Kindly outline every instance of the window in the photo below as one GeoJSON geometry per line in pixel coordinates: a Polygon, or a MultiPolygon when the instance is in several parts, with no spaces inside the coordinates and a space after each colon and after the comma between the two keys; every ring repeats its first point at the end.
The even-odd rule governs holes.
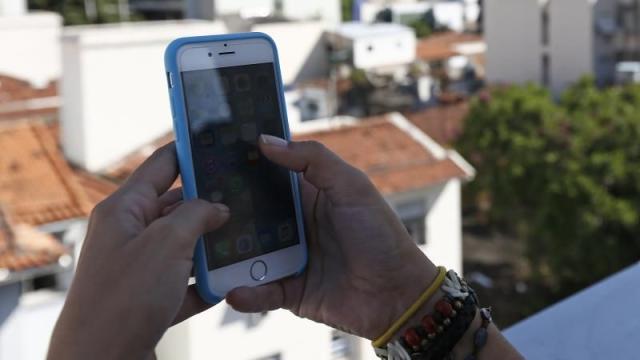
{"type": "Polygon", "coordinates": [[[396,207],[397,212],[409,234],[418,245],[427,245],[427,235],[426,220],[427,212],[424,199],[418,199],[420,200],[402,204],[396,207]]]}
{"type": "Polygon", "coordinates": [[[543,54],[542,57],[542,76],[541,81],[543,86],[549,86],[550,84],[550,58],[548,54],[543,54]]]}
{"type": "Polygon", "coordinates": [[[549,16],[549,2],[552,0],[548,0],[547,2],[543,4],[541,14],[541,37],[542,45],[544,46],[549,44],[549,30],[550,25],[549,16]]]}
{"type": "Polygon", "coordinates": [[[402,219],[403,223],[409,234],[414,240],[418,245],[426,245],[426,234],[425,217],[416,217],[418,218],[406,219],[402,219]]]}
{"type": "Polygon", "coordinates": [[[348,335],[340,331],[336,330],[332,330],[331,337],[331,359],[336,360],[346,360],[350,358],[351,352],[351,347],[348,335]]]}
{"type": "Polygon", "coordinates": [[[263,357],[256,359],[257,360],[281,360],[282,358],[281,354],[280,353],[276,353],[278,354],[275,354],[263,357]]]}

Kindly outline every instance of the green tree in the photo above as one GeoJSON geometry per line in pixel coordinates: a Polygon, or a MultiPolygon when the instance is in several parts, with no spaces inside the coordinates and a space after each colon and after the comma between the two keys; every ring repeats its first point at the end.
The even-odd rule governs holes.
{"type": "Polygon", "coordinates": [[[342,21],[343,21],[347,22],[352,20],[353,12],[353,6],[354,0],[341,0],[341,5],[342,21]]]}
{"type": "Polygon", "coordinates": [[[409,23],[409,26],[414,29],[414,31],[416,35],[416,37],[421,38],[427,37],[431,35],[433,31],[432,27],[423,19],[418,19],[409,23]]]}
{"type": "Polygon", "coordinates": [[[567,91],[556,104],[547,91],[537,86],[511,87],[496,89],[474,100],[459,147],[478,169],[477,179],[467,189],[468,194],[489,204],[486,215],[490,225],[499,230],[509,232],[526,241],[527,257],[536,277],[546,283],[559,296],[567,295],[637,260],[640,256],[640,134],[640,86],[635,85],[599,90],[591,78],[585,78],[567,91]]]}
{"type": "MultiPolygon", "coordinates": [[[[28,0],[29,9],[36,10],[45,10],[59,13],[63,17],[65,25],[73,25],[95,23],[106,23],[122,21],[118,8],[118,0],[93,0],[89,1],[81,0],[28,0]]],[[[131,20],[139,19],[139,16],[132,14],[131,20]]]]}

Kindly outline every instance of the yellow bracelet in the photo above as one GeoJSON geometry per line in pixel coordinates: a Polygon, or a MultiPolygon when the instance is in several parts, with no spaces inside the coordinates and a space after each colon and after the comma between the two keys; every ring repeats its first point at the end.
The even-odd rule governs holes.
{"type": "Polygon", "coordinates": [[[409,309],[380,337],[378,339],[374,340],[372,344],[374,348],[380,348],[388,343],[394,334],[418,311],[423,304],[429,300],[442,284],[445,278],[447,271],[445,267],[439,266],[438,269],[439,273],[433,283],[429,286],[409,309]]]}

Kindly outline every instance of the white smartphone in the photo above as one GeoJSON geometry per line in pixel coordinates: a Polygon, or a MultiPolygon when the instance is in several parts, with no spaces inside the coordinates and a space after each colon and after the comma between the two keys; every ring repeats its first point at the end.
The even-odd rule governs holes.
{"type": "Polygon", "coordinates": [[[231,218],[220,230],[204,235],[199,242],[194,257],[194,265],[198,290],[206,301],[214,303],[223,298],[232,289],[241,286],[257,286],[302,272],[306,264],[307,254],[298,181],[296,174],[271,162],[262,155],[257,145],[259,134],[268,134],[290,139],[276,47],[272,39],[261,32],[229,35],[183,38],[174,41],[167,49],[165,56],[173,113],[177,148],[185,198],[198,198],[226,204],[231,210],[231,218]]]}

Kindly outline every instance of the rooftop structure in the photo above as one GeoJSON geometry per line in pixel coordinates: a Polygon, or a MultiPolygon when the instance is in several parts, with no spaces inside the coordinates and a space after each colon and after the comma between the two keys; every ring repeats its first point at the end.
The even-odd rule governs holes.
{"type": "Polygon", "coordinates": [[[594,75],[600,85],[614,84],[616,79],[616,64],[620,62],[640,60],[640,49],[637,41],[640,34],[640,13],[636,2],[624,0],[564,0],[560,1],[516,0],[506,2],[499,0],[486,0],[485,5],[485,37],[488,46],[487,59],[487,80],[493,83],[520,83],[531,82],[547,86],[557,95],[583,75],[594,75]]]}
{"type": "Polygon", "coordinates": [[[357,69],[369,70],[411,64],[415,59],[415,47],[416,41],[414,31],[409,27],[396,24],[378,23],[374,24],[358,23],[344,23],[329,31],[329,39],[334,51],[343,51],[349,54],[349,62],[357,69]]]}
{"type": "Polygon", "coordinates": [[[33,225],[38,225],[75,218],[83,218],[87,216],[92,206],[69,165],[58,148],[58,143],[47,124],[36,122],[21,121],[17,123],[0,123],[0,151],[2,155],[0,159],[0,203],[8,207],[15,222],[33,225]]]}
{"type": "Polygon", "coordinates": [[[640,289],[629,284],[637,284],[640,274],[640,263],[637,263],[556,304],[551,306],[511,327],[503,333],[508,339],[527,359],[580,359],[591,360],[612,358],[621,359],[633,359],[637,357],[637,346],[633,340],[640,331],[637,306],[640,301],[640,289]],[[615,304],[609,307],[613,298],[615,304]]]}
{"type": "Polygon", "coordinates": [[[45,12],[28,13],[19,11],[15,12],[9,9],[16,3],[24,2],[20,0],[1,0],[0,6],[4,6],[9,13],[3,15],[3,9],[0,7],[0,44],[2,44],[2,56],[0,56],[0,74],[6,75],[26,80],[37,87],[45,87],[53,80],[57,80],[61,74],[61,64],[59,39],[62,31],[62,19],[58,14],[45,12]]]}

